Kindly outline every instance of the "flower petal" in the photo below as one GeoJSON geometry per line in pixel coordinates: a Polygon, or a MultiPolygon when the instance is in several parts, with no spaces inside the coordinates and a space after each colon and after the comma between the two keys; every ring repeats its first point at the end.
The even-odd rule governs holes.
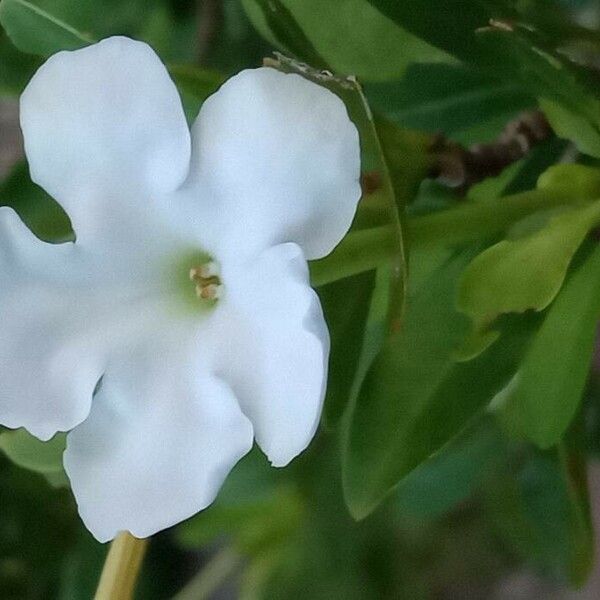
{"type": "Polygon", "coordinates": [[[214,320],[222,338],[221,355],[217,361],[221,375],[232,387],[244,412],[253,423],[256,440],[274,466],[283,466],[305,449],[314,435],[319,421],[325,389],[329,348],[329,337],[317,295],[309,286],[307,265],[301,249],[296,244],[288,243],[268,249],[250,266],[224,270],[225,294],[221,301],[223,305],[214,320]]]}
{"type": "Polygon", "coordinates": [[[0,331],[0,424],[13,428],[24,427],[41,439],[49,439],[55,432],[68,430],[81,422],[89,412],[93,391],[105,368],[110,353],[164,314],[160,290],[154,290],[143,277],[136,277],[100,256],[100,261],[83,248],[73,243],[55,245],[42,242],[31,233],[11,208],[0,208],[0,312],[2,323],[0,331]]]}
{"type": "Polygon", "coordinates": [[[89,418],[68,435],[64,462],[84,523],[99,541],[111,540],[119,531],[127,530],[137,537],[146,537],[186,519],[211,503],[231,468],[252,447],[252,427],[240,410],[232,392],[224,382],[210,375],[196,363],[197,351],[180,331],[162,333],[131,348],[112,362],[95,397],[89,418]]]}
{"type": "Polygon", "coordinates": [[[358,134],[342,102],[335,94],[295,74],[284,74],[268,67],[244,71],[232,78],[204,103],[193,129],[193,152],[191,174],[198,195],[204,194],[208,187],[215,198],[205,219],[213,224],[212,230],[230,240],[235,239],[237,249],[260,250],[277,243],[296,242],[302,247],[307,258],[314,259],[328,254],[349,230],[361,192],[359,183],[360,165],[358,134]]]}
{"type": "Polygon", "coordinates": [[[60,52],[52,57],[38,70],[21,97],[21,121],[32,178],[60,203],[70,216],[79,242],[116,228],[124,233],[156,196],[174,190],[188,174],[190,150],[189,133],[178,93],[165,68],[148,45],[122,37],[114,37],[80,50],[60,52]]]}
{"type": "Polygon", "coordinates": [[[0,310],[2,317],[2,328],[0,334],[0,424],[15,428],[23,426],[40,439],[49,439],[56,431],[69,429],[83,420],[88,414],[93,391],[103,369],[103,350],[91,340],[81,339],[79,327],[90,317],[87,306],[77,291],[76,281],[81,279],[76,251],[73,243],[55,246],[41,242],[32,234],[10,208],[0,208],[0,310]],[[69,283],[72,274],[74,281],[69,283]]]}

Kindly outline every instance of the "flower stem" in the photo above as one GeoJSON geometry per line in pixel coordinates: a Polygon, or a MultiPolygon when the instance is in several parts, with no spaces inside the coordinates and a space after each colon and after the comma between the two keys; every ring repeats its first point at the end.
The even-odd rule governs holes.
{"type": "Polygon", "coordinates": [[[106,559],[94,600],[131,600],[135,585],[145,552],[148,540],[135,538],[127,532],[122,532],[112,542],[106,559]]]}
{"type": "MultiPolygon", "coordinates": [[[[449,209],[422,216],[411,217],[407,219],[405,229],[411,247],[442,245],[454,245],[476,241],[499,233],[526,216],[540,210],[573,203],[582,199],[562,190],[544,189],[537,189],[486,202],[471,202],[449,209]]],[[[391,259],[396,247],[394,243],[395,230],[392,224],[351,232],[328,257],[310,263],[311,283],[316,287],[381,266],[391,259]]]]}

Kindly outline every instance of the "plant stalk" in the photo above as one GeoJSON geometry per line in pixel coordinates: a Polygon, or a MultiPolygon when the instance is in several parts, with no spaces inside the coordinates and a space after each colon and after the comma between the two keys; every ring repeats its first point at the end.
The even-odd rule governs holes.
{"type": "MultiPolygon", "coordinates": [[[[405,229],[411,248],[427,246],[449,246],[481,240],[500,233],[516,222],[536,211],[574,203],[581,200],[563,190],[535,189],[530,191],[504,197],[497,200],[466,203],[456,207],[422,216],[410,217],[405,221],[405,229]]],[[[392,224],[350,232],[328,257],[310,263],[311,284],[316,287],[384,265],[392,259],[396,248],[395,241],[396,230],[392,224]]]]}
{"type": "Polygon", "coordinates": [[[136,538],[127,532],[121,532],[112,542],[105,562],[95,596],[95,600],[128,600],[132,598],[136,582],[146,549],[148,540],[136,538]]]}

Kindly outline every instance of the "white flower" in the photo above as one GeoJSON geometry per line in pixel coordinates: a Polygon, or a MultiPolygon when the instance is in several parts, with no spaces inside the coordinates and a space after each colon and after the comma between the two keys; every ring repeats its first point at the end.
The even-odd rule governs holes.
{"type": "Polygon", "coordinates": [[[77,242],[54,245],[36,239],[11,209],[0,207],[0,423],[12,428],[23,426],[42,440],[60,431],[69,431],[64,462],[83,520],[98,540],[107,541],[123,529],[143,538],[187,518],[211,503],[229,470],[252,446],[253,436],[274,466],[284,466],[307,446],[315,432],[323,401],[328,357],[328,335],[317,296],[310,287],[306,260],[326,256],[348,231],[360,195],[358,135],[339,97],[303,78],[264,68],[240,72],[204,103],[190,136],[176,89],[159,59],[147,45],[117,36],[78,51],[57,53],[41,67],[21,97],[21,121],[32,178],[62,204],[72,220],[77,242]]]}

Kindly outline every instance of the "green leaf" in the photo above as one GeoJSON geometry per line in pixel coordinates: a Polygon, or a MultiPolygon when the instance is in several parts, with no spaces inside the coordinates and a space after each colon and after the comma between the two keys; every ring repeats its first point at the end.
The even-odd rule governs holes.
{"type": "Polygon", "coordinates": [[[383,113],[389,119],[403,126],[435,133],[441,132],[454,138],[461,137],[457,135],[483,122],[498,121],[504,124],[521,111],[535,107],[537,100],[515,81],[502,81],[480,73],[465,65],[457,64],[434,63],[409,65],[402,79],[398,81],[366,85],[365,90],[373,109],[383,113]]]}
{"type": "Polygon", "coordinates": [[[547,448],[559,442],[580,405],[587,378],[594,349],[597,323],[600,317],[600,249],[596,247],[569,279],[550,308],[519,369],[504,408],[504,418],[508,418],[515,428],[542,448],[547,448]]]}
{"type": "MultiPolygon", "coordinates": [[[[592,73],[578,66],[565,55],[562,38],[557,36],[557,28],[547,19],[538,19],[533,26],[529,20],[531,14],[518,14],[523,6],[503,0],[448,0],[441,11],[436,0],[406,0],[402,2],[389,2],[385,0],[370,0],[372,4],[402,27],[443,49],[485,73],[493,74],[495,78],[517,84],[530,93],[541,99],[557,103],[572,115],[571,121],[581,119],[585,121],[585,138],[600,136],[600,101],[592,73]]],[[[574,28],[579,33],[586,30],[574,28]]]]}
{"type": "Polygon", "coordinates": [[[593,126],[586,118],[569,110],[556,102],[545,99],[540,99],[540,107],[543,111],[551,125],[555,133],[560,137],[573,141],[580,152],[596,157],[600,157],[600,132],[597,127],[593,126]]]}
{"type": "Polygon", "coordinates": [[[403,513],[426,519],[436,518],[466,499],[501,458],[504,449],[502,436],[498,428],[490,418],[478,420],[429,459],[407,475],[399,484],[395,494],[396,500],[403,513]]]}
{"type": "Polygon", "coordinates": [[[463,274],[458,291],[457,308],[472,319],[473,329],[460,352],[465,359],[474,356],[483,350],[498,337],[499,332],[490,327],[498,316],[508,313],[522,313],[528,310],[542,311],[550,304],[560,290],[572,259],[590,229],[600,221],[600,201],[578,208],[566,209],[551,217],[545,226],[531,234],[515,239],[504,240],[492,246],[476,257],[463,274]]]}
{"type": "Polygon", "coordinates": [[[19,52],[2,29],[0,29],[0,95],[7,94],[19,94],[23,89],[39,65],[39,58],[19,52]]]}
{"type": "Polygon", "coordinates": [[[14,209],[29,228],[42,240],[52,242],[61,242],[72,240],[74,236],[69,218],[57,202],[38,186],[31,181],[27,164],[21,161],[14,168],[5,181],[0,183],[0,206],[8,206],[14,209]]]}
{"type": "Polygon", "coordinates": [[[375,284],[375,272],[371,271],[341,280],[319,288],[318,292],[330,334],[331,342],[328,383],[323,415],[325,426],[333,427],[337,424],[349,399],[363,345],[371,299],[375,284]]]}
{"type": "Polygon", "coordinates": [[[344,442],[343,459],[345,495],[351,513],[358,518],[365,517],[401,478],[405,467],[398,459],[396,445],[402,427],[408,424],[411,413],[435,383],[464,330],[464,322],[457,318],[451,300],[456,279],[468,261],[463,255],[437,269],[416,294],[409,295],[402,329],[388,340],[368,371],[357,396],[349,407],[347,427],[344,442]]]}
{"type": "Polygon", "coordinates": [[[461,254],[434,270],[428,280],[409,296],[402,329],[388,339],[369,370],[357,395],[348,408],[343,443],[344,492],[350,512],[359,519],[368,515],[399,481],[463,430],[473,416],[503,388],[516,371],[525,341],[531,334],[532,327],[527,323],[508,331],[504,337],[476,360],[468,363],[456,363],[452,356],[466,329],[466,323],[454,309],[454,293],[459,276],[472,256],[470,252],[461,254]]]}
{"type": "Polygon", "coordinates": [[[91,38],[81,33],[74,28],[34,5],[24,0],[3,0],[0,4],[0,22],[17,48],[23,52],[47,57],[61,50],[75,50],[86,46],[95,41],[91,38]]]}
{"type": "Polygon", "coordinates": [[[586,94],[574,79],[569,68],[561,72],[563,62],[558,53],[554,53],[547,45],[552,40],[541,35],[543,29],[541,25],[534,29],[519,12],[525,3],[516,3],[509,0],[447,0],[442,11],[437,0],[406,0],[402,2],[390,2],[386,0],[370,0],[371,4],[396,23],[431,44],[442,49],[485,74],[520,85],[539,96],[546,96],[550,91],[570,102],[579,102],[586,94]],[[577,94],[569,99],[569,93],[576,90],[577,94]],[[570,89],[560,89],[567,82],[570,89]]]}
{"type": "MultiPolygon", "coordinates": [[[[282,0],[271,4],[279,10],[286,9],[317,55],[335,71],[339,73],[356,75],[365,81],[382,81],[400,77],[410,63],[428,61],[449,60],[447,55],[396,25],[377,11],[365,0],[282,0]]],[[[320,64],[309,61],[310,53],[302,51],[292,27],[287,27],[287,32],[282,26],[267,20],[268,12],[259,10],[260,5],[269,4],[268,0],[243,0],[244,7],[257,30],[274,44],[296,55],[316,68],[320,64]]]]}
{"type": "Polygon", "coordinates": [[[482,27],[487,26],[491,17],[500,15],[493,13],[485,6],[485,2],[478,0],[446,0],[442,10],[437,0],[405,0],[401,2],[390,2],[386,0],[370,0],[371,4],[399,25],[424,40],[456,56],[465,62],[476,61],[492,61],[482,48],[476,32],[482,27]]]}
{"type": "Polygon", "coordinates": [[[299,24],[285,4],[279,0],[254,0],[254,3],[259,7],[263,17],[268,27],[273,33],[277,41],[282,44],[297,58],[304,61],[312,67],[319,69],[329,69],[328,65],[315,48],[299,24]]]}
{"type": "MultiPolygon", "coordinates": [[[[368,220],[368,226],[389,225],[390,237],[381,243],[388,246],[386,253],[392,257],[388,264],[378,270],[378,279],[365,329],[365,339],[357,363],[354,351],[349,364],[356,364],[355,375],[332,392],[345,394],[350,390],[350,398],[359,387],[370,362],[380,348],[385,336],[399,327],[403,315],[407,269],[405,242],[399,209],[416,189],[419,178],[424,176],[427,169],[428,138],[416,134],[391,132],[385,123],[378,126],[385,131],[386,139],[385,146],[380,137],[380,132],[358,83],[352,78],[342,79],[324,75],[280,55],[274,66],[286,72],[296,72],[319,84],[324,85],[340,96],[346,104],[350,117],[358,128],[361,145],[361,166],[364,178],[371,178],[373,182],[372,190],[363,186],[364,191],[351,235],[369,235],[369,231],[359,230],[368,220]],[[396,160],[391,168],[385,151],[391,152],[399,147],[409,150],[406,163],[396,160]],[[386,305],[384,311],[387,316],[381,329],[380,313],[382,304],[386,305]],[[407,168],[405,164],[417,165],[415,169],[407,168]]],[[[343,269],[347,246],[343,243],[326,260],[311,262],[311,278],[313,282],[327,281],[323,267],[333,264],[343,269]]],[[[340,395],[331,403],[334,421],[347,399],[340,395]]],[[[331,413],[326,408],[326,417],[331,413]]]]}
{"type": "Polygon", "coordinates": [[[63,469],[62,456],[65,448],[66,440],[66,434],[58,434],[47,442],[42,442],[23,429],[12,431],[7,431],[0,434],[0,449],[17,465],[45,476],[50,483],[56,487],[69,484],[63,469]]]}

